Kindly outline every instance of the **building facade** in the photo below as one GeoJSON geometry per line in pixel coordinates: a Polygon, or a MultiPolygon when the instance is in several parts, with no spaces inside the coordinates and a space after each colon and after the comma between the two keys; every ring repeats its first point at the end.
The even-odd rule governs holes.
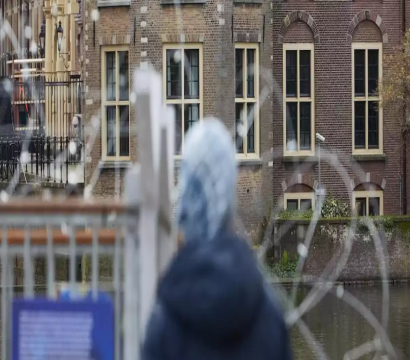
{"type": "Polygon", "coordinates": [[[358,212],[362,215],[395,214],[405,213],[403,208],[402,137],[400,115],[388,108],[380,109],[377,87],[387,70],[387,63],[383,61],[384,57],[389,57],[400,44],[403,34],[403,10],[406,5],[402,0],[360,1],[297,1],[277,2],[273,3],[273,74],[283,91],[283,99],[276,99],[273,104],[274,119],[273,128],[273,147],[282,155],[273,162],[273,193],[278,202],[282,199],[284,207],[300,208],[308,206],[315,201],[315,190],[319,187],[318,148],[315,133],[321,133],[326,141],[320,145],[322,150],[321,173],[321,186],[336,197],[359,205],[358,212]],[[326,158],[326,152],[337,154],[337,161],[333,158],[326,158]]]}
{"type": "Polygon", "coordinates": [[[177,168],[183,147],[185,131],[194,123],[204,116],[215,116],[221,118],[232,132],[234,138],[236,121],[238,130],[245,134],[243,141],[237,140],[240,169],[238,192],[240,217],[245,227],[251,229],[263,215],[263,202],[270,203],[265,197],[271,187],[268,167],[263,165],[262,154],[269,153],[271,147],[270,130],[272,117],[270,84],[262,80],[263,74],[269,72],[272,63],[270,3],[258,0],[228,1],[204,1],[200,0],[182,1],[180,6],[175,6],[173,1],[162,0],[137,2],[92,0],[84,3],[83,20],[84,26],[85,64],[83,72],[86,87],[84,117],[89,120],[95,116],[102,119],[86,167],[86,184],[90,182],[96,172],[100,173],[99,181],[93,187],[94,196],[110,197],[120,192],[121,188],[116,180],[122,179],[122,172],[114,169],[129,167],[129,160],[137,160],[136,144],[138,140],[134,111],[129,95],[132,89],[133,70],[138,66],[151,66],[163,75],[163,101],[174,108],[176,115],[176,144],[175,155],[177,168]],[[261,94],[261,87],[266,90],[261,94]]]}
{"type": "Polygon", "coordinates": [[[406,213],[402,207],[404,195],[402,165],[401,119],[390,110],[380,108],[377,87],[386,70],[382,58],[390,55],[402,39],[405,3],[401,0],[359,1],[315,1],[311,0],[267,1],[254,0],[230,1],[193,0],[180,2],[180,7],[167,0],[133,2],[114,0],[91,0],[85,4],[82,15],[84,24],[84,42],[85,118],[89,120],[97,116],[101,121],[86,167],[86,184],[99,171],[100,179],[93,188],[95,196],[109,197],[122,190],[115,179],[123,178],[116,167],[126,168],[137,157],[134,109],[130,100],[133,71],[137,66],[152,66],[163,75],[163,101],[176,109],[176,165],[183,149],[184,133],[192,123],[205,116],[219,116],[231,130],[237,146],[239,170],[238,198],[239,218],[247,232],[256,239],[261,222],[272,212],[285,208],[299,209],[313,207],[316,200],[316,191],[320,186],[335,197],[351,203],[362,215],[395,214],[406,213]],[[319,180],[319,159],[316,132],[326,138],[321,147],[321,175],[319,180]]]}
{"type": "MultiPolygon", "coordinates": [[[[401,117],[389,109],[380,109],[377,87],[387,70],[384,60],[399,45],[410,17],[410,0],[345,1],[287,0],[180,0],[177,5],[171,0],[136,1],[124,0],[91,0],[78,4],[58,0],[53,3],[28,2],[33,33],[40,32],[42,23],[48,29],[62,22],[68,36],[64,45],[69,54],[58,56],[56,39],[50,31],[45,42],[52,55],[45,62],[45,68],[58,73],[66,61],[70,66],[70,71],[81,73],[83,92],[82,104],[83,124],[87,129],[84,183],[95,197],[121,196],[123,172],[137,159],[137,135],[132,89],[133,72],[137,67],[153,66],[163,77],[163,101],[176,110],[176,168],[183,152],[184,134],[194,122],[212,115],[221,118],[230,130],[237,147],[239,168],[238,199],[239,224],[255,239],[264,217],[283,208],[300,209],[315,207],[317,189],[323,188],[334,196],[358,207],[361,215],[405,213],[403,198],[405,194],[403,168],[401,117]],[[324,137],[320,156],[316,132],[324,137]]],[[[24,14],[22,3],[4,0],[5,13],[23,46],[28,49],[18,13],[24,14]]]]}

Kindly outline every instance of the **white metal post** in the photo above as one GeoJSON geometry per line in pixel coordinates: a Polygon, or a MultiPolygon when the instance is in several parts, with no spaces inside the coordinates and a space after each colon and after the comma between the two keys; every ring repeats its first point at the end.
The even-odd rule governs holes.
{"type": "MultiPolygon", "coordinates": [[[[124,308],[123,312],[124,336],[124,360],[139,360],[139,341],[138,330],[139,326],[138,319],[138,257],[138,219],[131,219],[127,216],[127,224],[125,236],[124,257],[124,308]]],[[[126,173],[124,184],[124,203],[128,206],[139,206],[141,202],[140,169],[139,165],[136,165],[126,173]]]]}
{"type": "Polygon", "coordinates": [[[137,69],[134,75],[134,92],[136,96],[135,106],[137,123],[138,139],[138,155],[139,171],[135,170],[138,174],[128,173],[126,182],[125,197],[129,203],[135,190],[140,195],[140,199],[134,199],[133,203],[138,202],[139,207],[138,248],[129,228],[126,241],[126,260],[126,281],[125,330],[125,360],[134,360],[139,358],[139,346],[143,340],[146,326],[154,304],[158,279],[160,274],[165,268],[176,249],[176,243],[172,235],[172,217],[171,194],[173,182],[173,151],[174,123],[173,112],[164,108],[162,104],[162,80],[160,75],[151,70],[145,70],[137,69]],[[138,183],[137,190],[133,183],[138,183]],[[130,274],[136,275],[133,280],[130,274]],[[128,288],[133,286],[135,291],[128,288]],[[138,260],[138,267],[134,266],[138,260]]]}

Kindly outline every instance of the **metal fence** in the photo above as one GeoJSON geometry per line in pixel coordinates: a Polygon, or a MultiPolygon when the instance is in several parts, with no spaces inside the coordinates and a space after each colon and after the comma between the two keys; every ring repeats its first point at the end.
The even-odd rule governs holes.
{"type": "Polygon", "coordinates": [[[0,181],[6,182],[10,181],[16,177],[16,172],[20,173],[19,180],[26,182],[37,181],[59,183],[70,183],[70,173],[75,173],[76,183],[83,183],[84,179],[83,141],[81,137],[69,138],[71,137],[55,137],[36,136],[28,139],[23,139],[16,137],[6,137],[0,138],[0,181]]]}
{"type": "Polygon", "coordinates": [[[123,323],[128,320],[124,315],[124,259],[125,255],[124,238],[127,228],[135,226],[138,220],[138,208],[114,203],[87,203],[74,201],[39,203],[26,201],[0,204],[0,221],[2,228],[0,249],[1,253],[1,333],[1,359],[11,359],[11,301],[17,297],[32,298],[41,294],[53,299],[57,297],[61,281],[67,281],[71,289],[90,288],[93,299],[97,298],[98,292],[102,290],[111,295],[114,304],[115,322],[115,359],[123,359],[123,323]],[[78,284],[78,257],[88,258],[87,267],[83,269],[91,283],[78,284]],[[110,276],[101,276],[110,267],[110,276]],[[58,261],[66,256],[67,261],[58,261]]]}
{"type": "Polygon", "coordinates": [[[82,82],[79,75],[70,75],[67,80],[61,80],[53,76],[43,75],[29,78],[23,81],[17,79],[14,83],[12,106],[13,127],[16,132],[23,132],[27,130],[35,131],[39,134],[45,134],[49,136],[73,136],[75,131],[73,124],[74,117],[79,117],[82,113],[82,82]]]}

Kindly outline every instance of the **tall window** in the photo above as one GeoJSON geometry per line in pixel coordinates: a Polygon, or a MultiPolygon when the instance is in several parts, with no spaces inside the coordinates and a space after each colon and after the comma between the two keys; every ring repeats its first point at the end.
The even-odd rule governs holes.
{"type": "Polygon", "coordinates": [[[283,74],[284,80],[284,155],[313,155],[314,151],[314,49],[313,44],[285,44],[283,48],[284,60],[283,58],[284,70],[283,74]]]}
{"type": "Polygon", "coordinates": [[[254,157],[258,157],[259,153],[259,61],[258,44],[245,44],[237,43],[235,46],[235,108],[236,146],[237,152],[239,156],[249,158],[254,157]]]}
{"type": "Polygon", "coordinates": [[[378,83],[381,77],[382,51],[381,44],[375,43],[353,43],[352,55],[353,57],[353,133],[353,153],[382,153],[382,113],[379,109],[379,95],[377,92],[378,83]]]}
{"type": "Polygon", "coordinates": [[[129,96],[129,57],[128,48],[116,47],[104,48],[102,54],[102,100],[103,136],[102,147],[104,160],[128,160],[130,156],[130,142],[129,131],[130,127],[129,116],[130,107],[129,96]]]}
{"type": "Polygon", "coordinates": [[[383,191],[375,190],[371,190],[367,191],[354,191],[353,196],[353,208],[356,209],[358,216],[376,216],[383,215],[383,191]]]}
{"type": "Polygon", "coordinates": [[[313,191],[311,192],[288,193],[284,193],[284,206],[285,210],[294,211],[302,211],[313,210],[315,205],[314,202],[315,199],[313,191]]]}
{"type": "Polygon", "coordinates": [[[188,129],[201,119],[203,111],[202,102],[203,95],[202,88],[202,45],[184,44],[168,45],[164,48],[164,94],[166,104],[173,106],[175,110],[175,147],[175,155],[181,155],[183,151],[184,140],[184,136],[188,129]]]}

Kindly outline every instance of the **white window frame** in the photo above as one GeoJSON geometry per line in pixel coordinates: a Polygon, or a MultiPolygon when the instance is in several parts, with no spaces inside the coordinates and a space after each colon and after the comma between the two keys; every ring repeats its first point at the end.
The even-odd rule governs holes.
{"type": "Polygon", "coordinates": [[[129,143],[130,147],[128,156],[120,156],[120,129],[119,106],[128,106],[130,113],[130,98],[126,101],[119,101],[119,75],[118,52],[128,51],[128,63],[129,87],[131,87],[130,76],[130,51],[128,46],[104,46],[101,50],[101,82],[102,84],[101,89],[102,123],[102,136],[101,140],[102,158],[103,161],[131,161],[131,144],[130,140],[131,118],[129,114],[129,143]],[[106,98],[106,52],[116,52],[116,101],[107,101],[106,98]],[[106,107],[108,106],[116,106],[116,132],[117,136],[116,143],[116,156],[107,156],[106,152],[107,148],[107,130],[106,107]]]}
{"type": "MultiPolygon", "coordinates": [[[[254,104],[254,109],[258,110],[254,114],[254,140],[255,152],[247,154],[247,130],[243,137],[242,135],[243,143],[243,153],[237,153],[236,156],[238,160],[255,160],[260,159],[260,125],[259,90],[259,43],[235,43],[235,49],[243,49],[243,81],[243,92],[242,90],[243,98],[236,98],[236,82],[235,85],[235,104],[240,103],[245,104],[245,114],[247,114],[247,104],[254,104]],[[251,49],[255,50],[254,73],[254,90],[255,98],[247,98],[247,49],[251,49]]],[[[244,129],[248,129],[247,120],[247,116],[243,116],[242,119],[244,125],[244,129]]],[[[236,144],[236,113],[235,115],[235,146],[236,144]]],[[[235,72],[236,70],[236,64],[234,64],[235,72]]]]}
{"type": "Polygon", "coordinates": [[[352,210],[355,210],[356,206],[356,199],[359,198],[366,198],[366,214],[369,214],[369,198],[379,197],[379,208],[380,212],[379,216],[384,215],[384,191],[380,190],[364,190],[362,191],[353,191],[352,202],[352,210]]]}
{"type": "Polygon", "coordinates": [[[314,43],[301,43],[295,44],[291,43],[283,44],[283,151],[285,156],[315,156],[315,88],[314,83],[315,77],[314,54],[314,43]],[[287,102],[298,102],[297,130],[297,134],[300,135],[300,119],[299,102],[311,102],[311,150],[300,150],[300,136],[298,136],[298,150],[287,150],[286,137],[286,124],[287,102]],[[311,50],[311,82],[310,84],[311,88],[310,97],[300,97],[300,89],[299,52],[302,50],[311,50]],[[297,92],[296,97],[287,97],[286,84],[286,52],[290,50],[297,51],[297,92]]]}
{"type": "Polygon", "coordinates": [[[184,104],[199,104],[199,121],[202,121],[203,117],[203,47],[202,43],[180,43],[178,44],[164,44],[163,49],[163,100],[166,105],[181,104],[181,114],[182,118],[181,123],[182,127],[181,154],[174,154],[175,159],[182,159],[184,148],[184,140],[185,136],[184,131],[184,104]],[[183,51],[188,49],[199,50],[199,99],[185,99],[184,96],[184,64],[185,60],[184,56],[181,56],[181,99],[167,99],[167,67],[166,56],[167,50],[179,50],[183,51]]]}
{"type": "Polygon", "coordinates": [[[302,192],[288,193],[284,193],[284,209],[287,210],[287,201],[290,200],[298,200],[298,212],[300,209],[300,200],[311,200],[312,204],[312,210],[316,209],[315,208],[315,193],[316,192],[313,191],[309,192],[302,192]]]}
{"type": "Polygon", "coordinates": [[[383,154],[383,110],[380,106],[380,95],[374,96],[369,96],[368,91],[368,50],[379,50],[379,67],[378,75],[379,77],[378,82],[382,81],[382,73],[383,69],[382,64],[383,59],[382,54],[383,47],[382,43],[352,43],[352,92],[352,155],[359,155],[363,154],[374,155],[378,155],[383,154]],[[379,102],[379,149],[368,149],[368,107],[367,105],[369,101],[375,101],[379,102]],[[366,101],[365,112],[365,149],[355,149],[355,101],[366,101]],[[355,62],[354,58],[355,50],[365,50],[365,96],[355,96],[355,62]]]}

